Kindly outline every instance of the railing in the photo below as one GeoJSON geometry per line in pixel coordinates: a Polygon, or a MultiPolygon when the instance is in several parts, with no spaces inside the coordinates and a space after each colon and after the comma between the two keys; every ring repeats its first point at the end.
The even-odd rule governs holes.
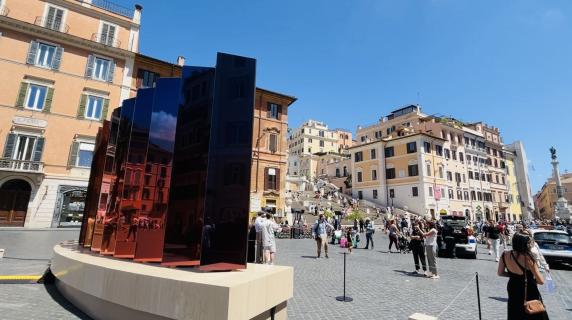
{"type": "Polygon", "coordinates": [[[41,26],[45,28],[64,33],[68,33],[69,29],[69,25],[54,21],[53,19],[48,19],[42,16],[37,16],[34,22],[35,25],[41,26]]]}
{"type": "Polygon", "coordinates": [[[0,170],[9,171],[32,172],[43,172],[43,162],[26,161],[9,159],[0,159],[0,170]]]}
{"type": "Polygon", "coordinates": [[[0,8],[0,16],[8,16],[9,12],[10,12],[9,8],[4,6],[5,7],[0,8]]]}
{"type": "Polygon", "coordinates": [[[82,0],[76,0],[76,1],[84,3],[84,2],[89,3],[94,6],[107,11],[132,19],[134,14],[133,10],[126,7],[120,5],[111,1],[105,0],[91,0],[90,2],[82,0]]]}
{"type": "Polygon", "coordinates": [[[120,47],[121,43],[119,40],[106,34],[95,33],[93,34],[92,35],[91,40],[108,46],[115,47],[120,47]]]}

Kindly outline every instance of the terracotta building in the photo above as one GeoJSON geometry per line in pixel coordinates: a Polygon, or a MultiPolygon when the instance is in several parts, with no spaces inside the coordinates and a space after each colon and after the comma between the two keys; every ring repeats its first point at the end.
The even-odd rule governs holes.
{"type": "MultiPolygon", "coordinates": [[[[544,183],[539,192],[535,196],[536,212],[535,214],[537,218],[546,219],[550,219],[554,218],[554,214],[556,206],[557,196],[556,187],[556,183],[553,176],[544,183]]],[[[569,204],[572,203],[572,173],[564,173],[560,175],[563,188],[564,188],[564,198],[567,199],[569,204]]]]}
{"type": "Polygon", "coordinates": [[[42,0],[1,0],[0,5],[0,121],[0,148],[2,155],[0,162],[0,225],[36,227],[78,226],[83,212],[83,205],[96,133],[103,119],[109,119],[111,111],[130,95],[131,72],[138,47],[141,7],[133,9],[123,8],[106,1],[42,0]]]}

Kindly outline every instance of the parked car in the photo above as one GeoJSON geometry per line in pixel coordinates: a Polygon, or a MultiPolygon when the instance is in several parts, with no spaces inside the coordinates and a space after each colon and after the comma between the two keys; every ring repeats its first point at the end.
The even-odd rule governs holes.
{"type": "Polygon", "coordinates": [[[547,230],[537,229],[533,231],[533,237],[543,255],[548,263],[563,262],[572,264],[572,238],[567,232],[559,230],[547,230]]]}
{"type": "Polygon", "coordinates": [[[452,243],[454,239],[455,249],[454,247],[455,256],[460,257],[469,257],[473,259],[477,259],[477,240],[467,228],[467,220],[465,217],[457,216],[442,216],[441,220],[443,224],[443,228],[441,228],[441,232],[439,244],[439,256],[451,256],[447,253],[454,249],[452,248],[447,248],[447,243],[452,243]]]}

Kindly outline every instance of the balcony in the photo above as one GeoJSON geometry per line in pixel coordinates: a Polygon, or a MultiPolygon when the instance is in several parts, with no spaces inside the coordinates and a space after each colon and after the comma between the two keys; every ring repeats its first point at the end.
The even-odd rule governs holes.
{"type": "MultiPolygon", "coordinates": [[[[91,0],[91,5],[96,7],[110,12],[119,15],[132,19],[134,14],[133,10],[122,6],[118,4],[111,1],[105,0],[91,0]]],[[[82,3],[87,1],[81,0],[75,0],[82,3]]]]}
{"type": "Polygon", "coordinates": [[[0,16],[8,16],[10,12],[9,8],[4,6],[0,8],[0,16]]]}
{"type": "Polygon", "coordinates": [[[115,38],[110,36],[107,34],[93,33],[91,39],[92,41],[100,43],[109,46],[117,48],[121,46],[121,42],[115,38]]]}
{"type": "Polygon", "coordinates": [[[42,16],[37,16],[34,22],[34,24],[48,29],[64,33],[68,33],[69,29],[69,25],[65,24],[63,24],[59,21],[52,19],[48,19],[42,16]]]}
{"type": "Polygon", "coordinates": [[[5,171],[29,172],[35,173],[39,173],[43,172],[43,162],[26,161],[9,159],[0,159],[0,170],[5,171]]]}

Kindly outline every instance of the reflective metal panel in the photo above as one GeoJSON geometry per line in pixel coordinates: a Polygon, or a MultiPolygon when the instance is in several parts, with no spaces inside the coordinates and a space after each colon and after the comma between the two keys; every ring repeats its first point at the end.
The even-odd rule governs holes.
{"type": "Polygon", "coordinates": [[[150,261],[161,262],[163,255],[163,248],[166,216],[168,210],[173,161],[173,155],[175,147],[175,132],[177,123],[181,78],[163,78],[157,80],[152,103],[152,113],[150,113],[150,125],[148,135],[148,143],[146,147],[146,164],[144,170],[144,177],[141,184],[142,196],[142,206],[146,210],[140,210],[138,215],[137,242],[135,257],[136,261],[150,261]]]}
{"type": "Polygon", "coordinates": [[[206,192],[206,200],[202,241],[201,268],[205,270],[227,270],[241,268],[246,268],[247,244],[247,236],[249,220],[250,172],[252,157],[252,143],[255,85],[256,60],[248,58],[219,53],[217,57],[216,73],[211,123],[206,192]]]}
{"type": "Polygon", "coordinates": [[[106,255],[114,254],[116,245],[116,235],[119,219],[122,198],[125,181],[126,163],[126,159],[128,154],[133,115],[135,107],[135,98],[124,100],[121,110],[121,115],[118,134],[117,138],[115,166],[115,174],[116,178],[115,182],[110,190],[109,205],[103,222],[104,224],[102,244],[100,253],[106,255]]]}
{"type": "Polygon", "coordinates": [[[123,189],[119,206],[119,212],[118,227],[116,235],[116,245],[114,253],[114,257],[127,258],[133,258],[135,254],[136,241],[139,222],[139,216],[144,212],[150,211],[151,207],[147,204],[141,203],[148,195],[143,187],[145,172],[145,166],[147,154],[147,147],[149,140],[149,128],[151,121],[152,106],[154,93],[154,89],[139,89],[137,94],[132,121],[132,128],[130,134],[129,145],[125,162],[125,169],[123,183],[123,189]]]}
{"type": "Polygon", "coordinates": [[[110,132],[110,121],[104,120],[102,128],[99,128],[96,141],[93,159],[92,161],[87,195],[85,201],[83,220],[80,233],[79,244],[85,247],[91,247],[93,237],[93,233],[95,226],[95,222],[99,200],[103,175],[103,171],[110,132]]]}

